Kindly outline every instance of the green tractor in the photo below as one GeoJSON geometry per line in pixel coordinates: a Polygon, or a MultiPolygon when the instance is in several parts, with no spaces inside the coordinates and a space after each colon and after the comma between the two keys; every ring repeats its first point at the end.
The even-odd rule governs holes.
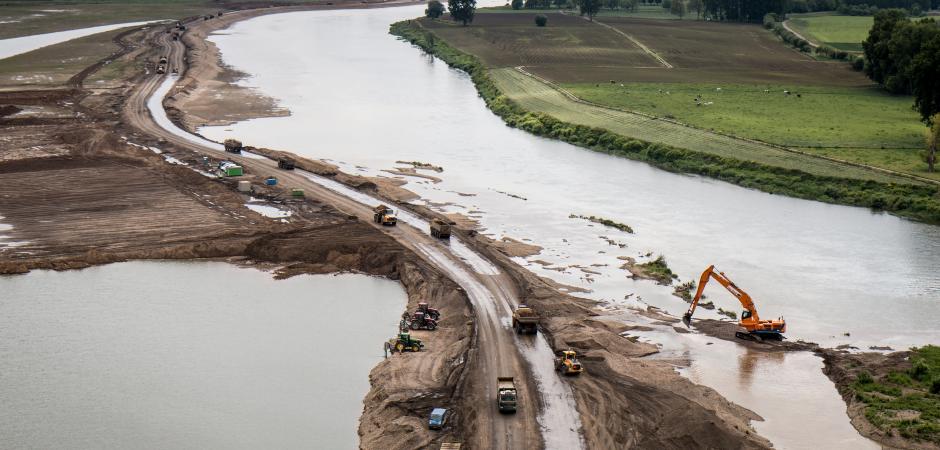
{"type": "Polygon", "coordinates": [[[423,347],[421,340],[412,338],[409,333],[400,333],[397,337],[389,339],[385,346],[388,351],[398,351],[399,353],[408,350],[408,351],[419,352],[423,347]]]}

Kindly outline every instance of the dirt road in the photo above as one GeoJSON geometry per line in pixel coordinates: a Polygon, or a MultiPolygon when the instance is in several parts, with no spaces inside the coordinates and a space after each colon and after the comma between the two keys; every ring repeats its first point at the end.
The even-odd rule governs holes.
{"type": "MultiPolygon", "coordinates": [[[[581,448],[580,421],[570,386],[561,380],[552,369],[550,348],[542,337],[517,339],[509,326],[511,311],[519,302],[515,286],[488,261],[455,238],[447,245],[429,236],[427,222],[419,216],[403,211],[400,216],[405,225],[384,230],[388,235],[445,273],[466,291],[475,309],[477,334],[477,348],[471,364],[469,397],[462,400],[473,418],[465,422],[471,425],[472,448],[581,448]],[[520,408],[516,415],[499,415],[494,401],[496,376],[515,376],[520,390],[520,408]]],[[[222,154],[219,145],[182,135],[179,130],[168,129],[163,110],[148,110],[148,100],[176,79],[152,74],[142,80],[129,97],[124,113],[126,121],[146,134],[203,154],[222,154]]],[[[278,176],[284,185],[302,188],[309,195],[367,223],[371,223],[373,205],[381,201],[326,178],[300,170],[292,172],[278,171],[278,176]]],[[[150,36],[153,43],[161,48],[160,53],[169,57],[170,66],[185,70],[185,48],[182,42],[172,40],[172,35],[157,31],[150,36]]],[[[242,165],[249,173],[276,173],[276,162],[265,158],[223,153],[225,157],[242,165]]],[[[235,12],[230,19],[252,12],[235,12]]],[[[189,27],[199,27],[202,23],[194,22],[189,27]]],[[[151,107],[160,102],[151,102],[151,107]]]]}

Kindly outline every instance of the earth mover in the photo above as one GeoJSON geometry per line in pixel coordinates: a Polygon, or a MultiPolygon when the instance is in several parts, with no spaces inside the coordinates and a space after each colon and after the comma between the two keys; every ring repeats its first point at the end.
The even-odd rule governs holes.
{"type": "Polygon", "coordinates": [[[512,321],[512,325],[518,334],[536,334],[537,332],[539,317],[533,309],[525,305],[519,305],[513,313],[512,321]]]}
{"type": "Polygon", "coordinates": [[[430,223],[430,233],[433,237],[441,239],[449,239],[451,235],[451,226],[455,224],[454,222],[449,222],[436,218],[434,218],[430,223]]]}
{"type": "Polygon", "coordinates": [[[231,153],[240,154],[244,148],[242,142],[234,139],[226,139],[224,142],[224,147],[226,152],[231,153]]]}
{"type": "Polygon", "coordinates": [[[424,312],[416,311],[411,318],[408,325],[411,330],[417,330],[421,329],[434,330],[437,328],[437,321],[427,316],[424,312]]]}
{"type": "Polygon", "coordinates": [[[767,339],[782,340],[786,331],[786,322],[782,317],[775,320],[760,320],[755,304],[749,295],[738,287],[722,272],[716,271],[713,264],[702,273],[698,287],[689,309],[682,319],[685,326],[690,327],[692,316],[702,296],[705,287],[710,279],[714,279],[728,290],[733,296],[737,298],[744,308],[738,325],[746,331],[739,331],[735,333],[736,337],[747,340],[762,341],[767,339]]]}
{"type": "Polygon", "coordinates": [[[385,347],[390,350],[394,350],[400,352],[406,351],[419,352],[424,346],[421,340],[412,338],[409,333],[401,333],[396,337],[389,339],[385,347]]]}
{"type": "Polygon", "coordinates": [[[287,158],[281,158],[279,159],[278,160],[278,168],[284,170],[294,170],[295,166],[295,162],[291,159],[287,158]]]}
{"type": "Polygon", "coordinates": [[[565,375],[579,375],[585,370],[577,358],[576,352],[572,350],[565,350],[560,352],[555,361],[556,370],[565,375]]]}
{"type": "Polygon", "coordinates": [[[374,214],[374,222],[386,226],[393,226],[397,225],[397,217],[392,209],[385,205],[379,205],[373,208],[374,214]]]}
{"type": "Polygon", "coordinates": [[[500,412],[511,413],[515,413],[517,406],[517,392],[514,383],[513,377],[497,377],[497,405],[500,412]]]}

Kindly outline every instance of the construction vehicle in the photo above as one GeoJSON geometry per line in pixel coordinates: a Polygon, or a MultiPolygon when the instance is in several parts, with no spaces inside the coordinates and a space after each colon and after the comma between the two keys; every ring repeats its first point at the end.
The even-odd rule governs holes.
{"type": "Polygon", "coordinates": [[[373,209],[374,213],[374,222],[382,225],[389,226],[395,226],[397,223],[397,218],[393,210],[385,205],[378,205],[373,209]]]}
{"type": "Polygon", "coordinates": [[[515,413],[517,406],[517,392],[514,383],[513,377],[497,377],[497,405],[500,412],[515,413]]]}
{"type": "Polygon", "coordinates": [[[775,320],[760,320],[755,304],[749,295],[737,286],[722,272],[716,271],[713,264],[702,273],[698,287],[689,309],[682,319],[686,326],[690,328],[692,316],[702,296],[705,287],[709,280],[713,278],[728,290],[732,295],[738,299],[744,308],[738,325],[746,331],[739,331],[735,333],[736,337],[743,339],[761,341],[765,339],[773,339],[778,340],[783,339],[783,335],[786,331],[786,322],[782,317],[775,320]]]}
{"type": "Polygon", "coordinates": [[[242,142],[234,139],[226,139],[224,142],[224,147],[226,152],[231,153],[240,154],[244,148],[242,142]]]}
{"type": "Polygon", "coordinates": [[[536,334],[539,320],[539,317],[532,308],[525,305],[519,305],[513,313],[512,325],[518,334],[536,334]]]}
{"type": "Polygon", "coordinates": [[[411,330],[417,330],[421,329],[434,330],[437,328],[437,322],[423,312],[417,310],[410,319],[408,325],[411,330]]]}
{"type": "Polygon", "coordinates": [[[296,198],[305,198],[305,193],[303,189],[299,188],[292,188],[291,191],[291,197],[296,198]]]}
{"type": "Polygon", "coordinates": [[[295,162],[292,160],[288,158],[281,158],[279,159],[278,160],[278,168],[284,170],[294,170],[295,166],[295,162]]]}
{"type": "Polygon", "coordinates": [[[433,237],[441,239],[449,239],[451,234],[451,225],[456,223],[444,221],[435,217],[430,223],[430,233],[433,237]]]}
{"type": "Polygon", "coordinates": [[[555,361],[556,370],[566,375],[578,375],[584,371],[584,369],[577,357],[576,352],[572,350],[565,350],[560,352],[555,361]]]}
{"type": "Polygon", "coordinates": [[[401,333],[396,337],[389,339],[386,345],[386,350],[394,350],[400,352],[406,351],[419,352],[424,346],[421,340],[412,338],[409,333],[401,333]]]}
{"type": "Polygon", "coordinates": [[[177,74],[179,73],[178,68],[173,68],[172,72],[173,74],[177,74]]]}
{"type": "Polygon", "coordinates": [[[162,64],[158,66],[156,70],[157,74],[165,74],[166,70],[166,67],[162,64]]]}
{"type": "Polygon", "coordinates": [[[168,60],[168,57],[166,56],[161,56],[159,62],[161,64],[167,64],[168,60]]]}
{"type": "Polygon", "coordinates": [[[420,302],[416,311],[425,313],[429,317],[436,321],[440,319],[440,312],[436,309],[429,307],[428,303],[420,302]]]}
{"type": "Polygon", "coordinates": [[[228,161],[223,161],[218,164],[218,169],[222,176],[230,177],[235,176],[243,176],[243,168],[235,163],[228,161]]]}

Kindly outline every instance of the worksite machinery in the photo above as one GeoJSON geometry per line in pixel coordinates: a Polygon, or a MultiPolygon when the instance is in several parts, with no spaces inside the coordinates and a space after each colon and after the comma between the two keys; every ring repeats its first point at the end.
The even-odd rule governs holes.
{"type": "Polygon", "coordinates": [[[437,321],[420,311],[416,311],[412,316],[409,321],[408,325],[411,330],[417,330],[421,329],[434,330],[437,328],[437,321]]]}
{"type": "Polygon", "coordinates": [[[513,313],[512,321],[512,325],[518,334],[536,334],[539,317],[535,311],[526,305],[519,305],[513,313]]]}
{"type": "Polygon", "coordinates": [[[418,339],[412,338],[409,333],[399,333],[399,336],[389,339],[386,343],[386,351],[394,350],[400,353],[407,350],[407,351],[418,352],[424,347],[423,343],[418,339]]]}
{"type": "Polygon", "coordinates": [[[431,318],[435,320],[440,320],[440,314],[439,310],[430,307],[428,303],[424,302],[418,302],[418,306],[416,311],[425,313],[431,318]]]}
{"type": "Polygon", "coordinates": [[[242,142],[234,139],[226,139],[224,142],[225,151],[229,153],[240,154],[244,148],[242,142]]]}
{"type": "Polygon", "coordinates": [[[781,340],[786,330],[786,322],[782,317],[775,320],[760,320],[755,304],[749,295],[737,286],[722,272],[717,272],[712,264],[702,273],[696,293],[687,312],[682,319],[686,326],[690,328],[692,316],[702,296],[705,287],[710,279],[714,279],[728,290],[732,295],[738,299],[744,308],[739,324],[746,332],[736,331],[736,337],[743,339],[761,341],[767,339],[781,340]]]}
{"type": "Polygon", "coordinates": [[[516,412],[517,404],[517,393],[513,377],[497,377],[497,405],[500,412],[512,413],[516,412]]]}
{"type": "Polygon", "coordinates": [[[433,237],[441,239],[449,239],[451,235],[451,227],[455,223],[446,221],[437,218],[433,218],[430,223],[430,233],[433,237]]]}
{"type": "Polygon", "coordinates": [[[556,370],[566,375],[580,375],[584,370],[584,369],[577,357],[575,350],[562,350],[559,354],[555,361],[556,370]]]}
{"type": "Polygon", "coordinates": [[[373,208],[374,214],[374,222],[382,225],[389,226],[395,226],[397,223],[397,217],[392,209],[385,205],[379,205],[373,208]]]}

